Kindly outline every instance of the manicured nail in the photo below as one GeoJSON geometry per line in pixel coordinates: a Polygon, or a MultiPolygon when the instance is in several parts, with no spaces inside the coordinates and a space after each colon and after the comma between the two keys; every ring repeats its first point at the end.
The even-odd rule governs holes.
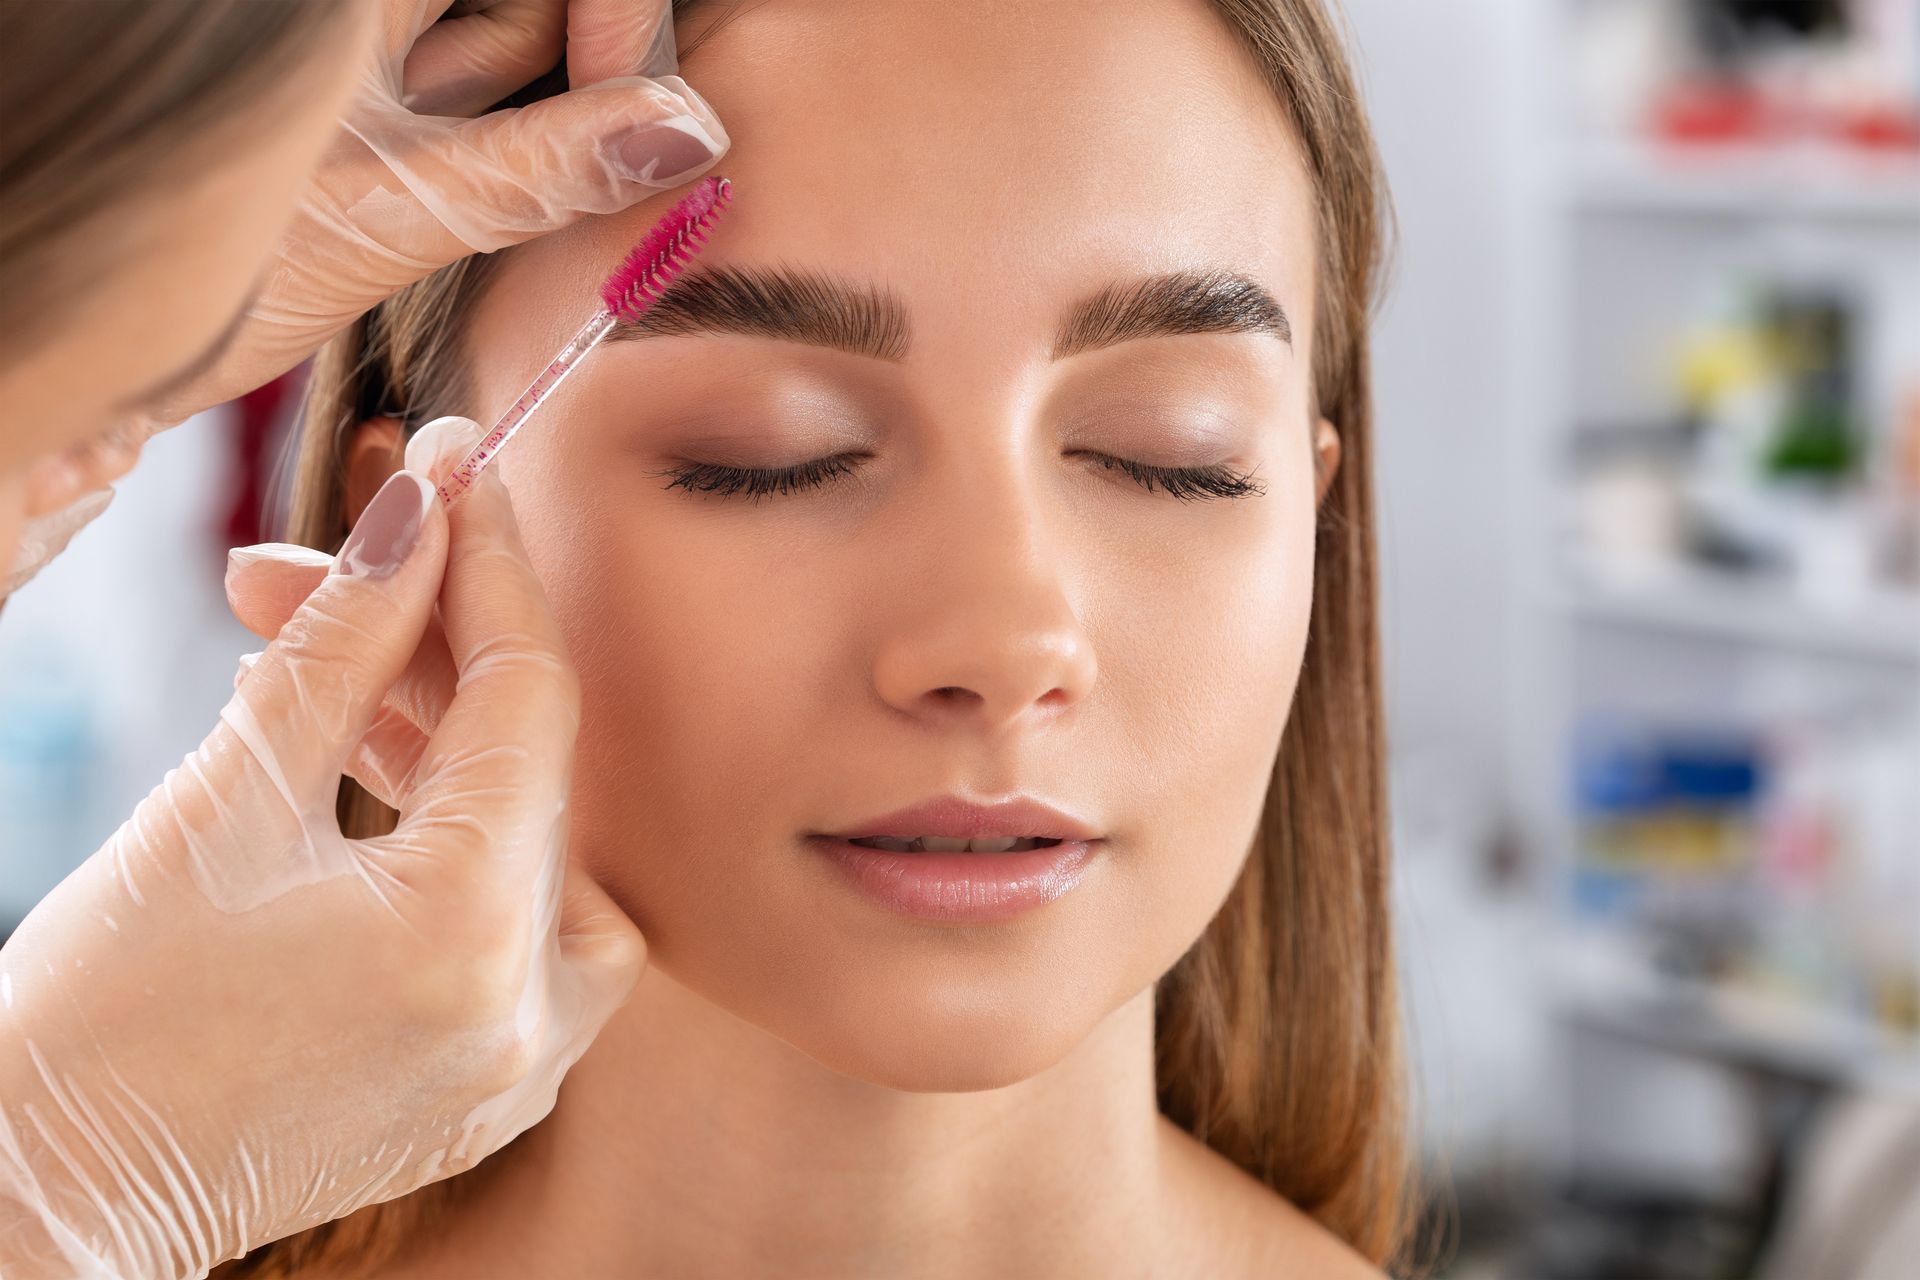
{"type": "Polygon", "coordinates": [[[619,159],[634,181],[661,188],[678,185],[713,163],[718,153],[705,136],[689,131],[701,128],[696,121],[685,120],[670,124],[651,125],[623,139],[618,146],[619,159]]]}
{"type": "Polygon", "coordinates": [[[226,579],[229,583],[256,565],[267,563],[312,568],[325,568],[332,564],[333,558],[324,552],[296,544],[266,543],[231,548],[228,553],[226,579]]]}
{"type": "Polygon", "coordinates": [[[228,558],[230,568],[244,568],[263,561],[312,566],[330,562],[331,558],[321,551],[299,544],[270,542],[236,547],[229,549],[228,558]]]}
{"type": "Polygon", "coordinates": [[[436,484],[443,480],[485,434],[484,429],[472,420],[455,416],[447,416],[430,421],[418,429],[408,441],[405,453],[405,465],[408,470],[430,478],[436,484]]]}
{"type": "Polygon", "coordinates": [[[405,470],[393,474],[375,495],[352,530],[333,563],[334,573],[380,579],[394,574],[414,547],[433,491],[421,476],[405,470]]]}

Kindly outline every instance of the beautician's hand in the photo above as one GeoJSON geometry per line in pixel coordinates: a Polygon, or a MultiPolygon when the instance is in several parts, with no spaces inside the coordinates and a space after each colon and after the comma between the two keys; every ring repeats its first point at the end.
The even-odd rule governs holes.
{"type": "Polygon", "coordinates": [[[708,104],[678,76],[669,0],[384,0],[383,32],[340,135],[299,201],[294,220],[229,356],[158,415],[169,423],[253,388],[291,367],[380,300],[469,253],[496,250],[570,224],[583,215],[614,212],[696,178],[727,150],[729,137],[708,104]],[[520,108],[477,114],[557,64],[564,44],[570,91],[520,108]]]}
{"type": "Polygon", "coordinates": [[[448,517],[421,476],[398,474],[371,504],[337,561],[241,681],[217,728],[111,840],[36,909],[0,954],[0,1273],[11,1279],[193,1276],[246,1249],[468,1168],[546,1114],[561,1078],[633,986],[645,951],[635,927],[566,856],[569,780],[578,713],[578,688],[496,473],[487,472],[448,517]],[[391,836],[344,839],[333,814],[337,778],[426,632],[438,597],[447,656],[458,682],[396,795],[402,815],[391,836]]]}
{"type": "MultiPolygon", "coordinates": [[[[342,771],[382,802],[397,810],[411,791],[424,750],[458,690],[459,672],[438,617],[430,619],[406,670],[393,683],[342,771]]],[[[225,588],[234,617],[263,640],[272,641],[329,575],[334,557],[297,544],[270,543],[230,550],[225,588]]],[[[406,445],[406,467],[438,483],[448,475],[482,434],[483,428],[467,419],[448,417],[425,425],[406,445]]],[[[246,655],[236,676],[236,685],[256,665],[261,655],[246,655]]]]}

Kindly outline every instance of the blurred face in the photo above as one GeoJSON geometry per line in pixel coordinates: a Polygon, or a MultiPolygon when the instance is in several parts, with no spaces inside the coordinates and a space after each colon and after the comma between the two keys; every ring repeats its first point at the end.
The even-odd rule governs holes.
{"type": "Polygon", "coordinates": [[[139,421],[173,387],[210,364],[230,337],[326,141],[334,132],[371,29],[371,5],[348,5],[310,51],[301,75],[275,88],[243,119],[206,137],[184,138],[177,154],[157,160],[154,181],[53,251],[68,255],[78,302],[51,333],[29,327],[13,350],[0,354],[0,585],[13,565],[19,526],[116,480],[135,463],[147,431],[139,421]]]}
{"type": "MultiPolygon", "coordinates": [[[[1107,1014],[1151,985],[1200,935],[1238,875],[1254,832],[1301,660],[1310,604],[1317,476],[1335,448],[1309,410],[1315,252],[1308,177],[1278,105],[1204,0],[1135,5],[1121,24],[1102,3],[1023,4],[986,19],[979,7],[775,0],[724,23],[682,63],[728,124],[735,197],[666,331],[608,344],[501,458],[529,544],[582,672],[586,712],[577,762],[575,854],[638,922],[661,971],[841,1072],[904,1089],[970,1089],[1022,1080],[1061,1058],[1107,1014]],[[929,878],[863,837],[914,838],[963,803],[1013,798],[1057,810],[1016,819],[1085,849],[1041,874],[1045,891],[1005,908],[989,871],[952,912],[902,906],[929,878]],[[889,831],[882,817],[931,800],[941,803],[889,831]]],[[[511,253],[467,332],[479,418],[501,411],[594,305],[593,285],[673,202],[670,196],[511,253]]]]}

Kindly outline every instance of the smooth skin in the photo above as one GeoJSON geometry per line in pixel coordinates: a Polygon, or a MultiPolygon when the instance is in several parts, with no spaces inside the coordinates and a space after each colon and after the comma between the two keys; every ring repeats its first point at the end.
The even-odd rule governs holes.
{"type": "MultiPolygon", "coordinates": [[[[751,336],[686,335],[615,344],[596,355],[498,462],[583,683],[574,853],[648,937],[650,963],[634,994],[575,1069],[550,1120],[476,1175],[472,1193],[396,1276],[635,1275],[677,1276],[1366,1276],[1378,1273],[1290,1205],[1162,1118],[1154,1105],[1152,986],[1200,935],[1244,864],[1299,671],[1311,600],[1316,507],[1339,460],[1338,436],[1311,408],[1316,254],[1310,178],[1282,111],[1206,0],[1130,4],[1124,23],[1102,2],[899,7],[884,0],[772,0],[734,12],[683,64],[730,125],[736,202],[701,265],[810,268],[890,289],[911,311],[911,354],[897,363],[751,336]],[[1107,838],[1091,871],[1066,898],[1001,927],[935,927],[893,916],[851,892],[802,839],[935,794],[1032,795],[1088,818],[1107,838]],[[1292,345],[1265,334],[1162,336],[1053,361],[1056,318],[1104,284],[1183,267],[1237,270],[1263,283],[1292,317],[1292,345]],[[868,454],[853,479],[757,502],[668,491],[660,473],[690,461],[778,467],[852,448],[868,454]],[[1184,503],[1098,466],[1078,449],[1166,465],[1236,464],[1266,486],[1261,496],[1184,503]]],[[[591,305],[586,290],[671,203],[665,198],[511,252],[466,335],[480,420],[503,408],[591,305]]],[[[351,492],[370,493],[397,456],[396,424],[376,419],[355,440],[351,492]]]]}

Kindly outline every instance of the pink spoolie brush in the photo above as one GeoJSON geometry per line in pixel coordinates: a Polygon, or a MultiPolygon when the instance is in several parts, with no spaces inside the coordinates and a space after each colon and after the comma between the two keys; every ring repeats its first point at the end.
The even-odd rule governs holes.
{"type": "Polygon", "coordinates": [[[662,218],[600,286],[603,308],[586,321],[560,352],[437,489],[441,500],[449,505],[468,489],[506,442],[620,321],[634,321],[653,305],[706,242],[706,233],[731,199],[730,180],[709,176],[662,218]]]}

